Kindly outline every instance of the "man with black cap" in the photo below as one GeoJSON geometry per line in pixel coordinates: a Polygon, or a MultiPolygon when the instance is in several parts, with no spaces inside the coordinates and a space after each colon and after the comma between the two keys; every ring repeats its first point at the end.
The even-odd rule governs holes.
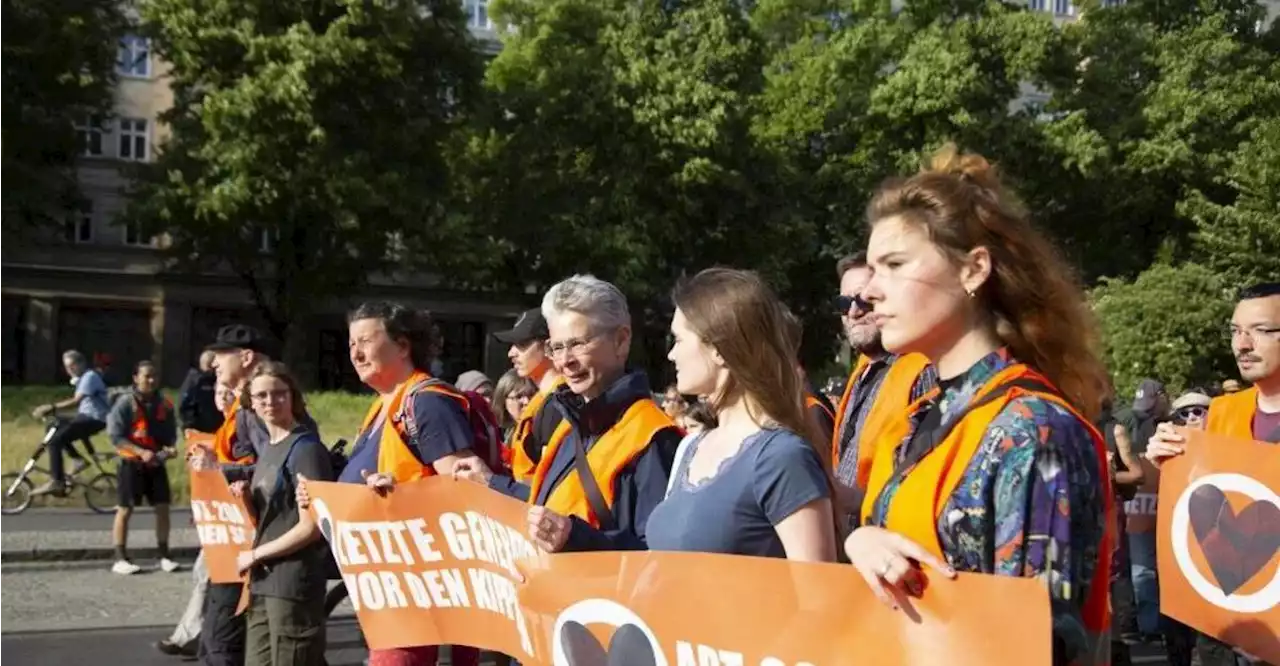
{"type": "MultiPolygon", "coordinates": [[[[270,443],[265,425],[248,406],[246,387],[254,369],[270,359],[271,341],[256,328],[238,323],[220,328],[213,343],[206,348],[215,354],[213,365],[218,383],[234,388],[237,397],[228,411],[224,423],[214,434],[212,451],[206,448],[196,449],[188,458],[194,469],[220,468],[229,481],[251,479],[258,451],[270,443]]],[[[223,584],[209,583],[206,592],[199,650],[201,663],[211,666],[240,666],[245,660],[245,629],[244,618],[235,614],[242,588],[239,583],[223,584]]],[[[308,414],[304,414],[302,424],[318,433],[318,427],[308,414]]],[[[160,650],[167,652],[166,646],[160,645],[160,650]]]]}
{"type": "MultiPolygon", "coordinates": [[[[1137,626],[1144,640],[1156,641],[1161,633],[1158,582],[1156,576],[1156,542],[1154,529],[1150,529],[1139,506],[1135,505],[1131,507],[1134,517],[1126,527],[1127,544],[1136,606],[1137,626]]],[[[1120,446],[1127,444],[1137,463],[1143,466],[1144,477],[1157,478],[1155,468],[1140,455],[1145,452],[1147,440],[1155,433],[1158,424],[1170,419],[1170,403],[1164,384],[1155,379],[1145,378],[1139,382],[1131,409],[1121,411],[1116,415],[1115,438],[1120,446]]]]}
{"type": "Polygon", "coordinates": [[[560,421],[557,412],[554,418],[536,418],[547,403],[547,399],[565,380],[556,372],[553,362],[546,352],[545,344],[549,337],[548,325],[540,309],[534,308],[521,314],[512,329],[494,333],[495,340],[510,345],[508,357],[519,376],[533,380],[539,390],[522,412],[513,431],[512,441],[508,443],[512,450],[512,475],[518,481],[528,483],[541,457],[542,451],[560,421]]]}

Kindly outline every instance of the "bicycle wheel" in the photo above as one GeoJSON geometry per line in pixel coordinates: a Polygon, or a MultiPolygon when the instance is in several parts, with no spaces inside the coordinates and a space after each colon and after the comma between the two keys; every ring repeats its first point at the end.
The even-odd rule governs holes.
{"type": "Polygon", "coordinates": [[[103,473],[94,477],[88,482],[84,484],[84,495],[86,503],[91,510],[101,514],[115,512],[118,503],[117,482],[115,475],[103,473]]]}
{"type": "Polygon", "coordinates": [[[3,503],[2,514],[7,515],[19,514],[26,510],[31,504],[33,487],[29,479],[20,477],[19,473],[9,473],[0,476],[0,490],[3,494],[3,503]]]}

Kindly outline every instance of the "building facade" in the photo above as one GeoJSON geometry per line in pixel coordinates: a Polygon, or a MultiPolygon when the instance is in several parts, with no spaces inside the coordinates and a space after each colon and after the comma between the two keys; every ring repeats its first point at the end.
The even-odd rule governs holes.
{"type": "MultiPolygon", "coordinates": [[[[167,128],[157,120],[174,103],[164,63],[154,56],[145,37],[130,34],[121,39],[117,63],[118,82],[112,119],[85,118],[77,127],[82,139],[82,158],[77,170],[85,205],[68,216],[62,235],[43,243],[5,244],[0,255],[3,314],[3,382],[49,384],[66,381],[60,362],[61,351],[77,348],[105,370],[111,384],[127,384],[134,363],[147,358],[158,364],[164,385],[177,386],[219,327],[232,322],[263,323],[247,288],[232,275],[178,273],[164,270],[163,239],[146,237],[125,218],[129,169],[154,158],[156,146],[167,138],[167,128]]],[[[507,369],[506,350],[489,334],[508,325],[536,297],[517,293],[504,298],[455,292],[436,287],[427,275],[408,280],[374,279],[371,287],[348,302],[324,304],[310,321],[301,322],[303,350],[291,350],[305,382],[320,389],[360,388],[347,358],[345,310],[356,301],[371,297],[396,300],[431,310],[445,339],[442,354],[446,377],[471,368],[495,375],[507,369]]],[[[466,20],[486,53],[494,53],[499,46],[483,0],[465,0],[466,20]]]]}

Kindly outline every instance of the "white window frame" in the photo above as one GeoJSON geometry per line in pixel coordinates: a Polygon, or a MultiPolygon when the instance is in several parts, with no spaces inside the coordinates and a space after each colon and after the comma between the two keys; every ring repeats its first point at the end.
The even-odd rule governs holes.
{"type": "Polygon", "coordinates": [[[464,0],[463,5],[464,9],[467,14],[467,24],[469,28],[483,30],[493,30],[494,26],[492,21],[488,13],[488,8],[490,4],[490,0],[464,0]]]}
{"type": "Polygon", "coordinates": [[[75,124],[75,129],[78,135],[80,142],[79,155],[86,157],[102,157],[106,155],[106,143],[110,134],[102,122],[91,115],[85,117],[82,121],[75,124]],[[98,148],[96,153],[92,149],[92,138],[95,134],[98,140],[98,148]]]}
{"type": "Polygon", "coordinates": [[[270,253],[274,251],[279,241],[279,228],[274,229],[262,229],[259,234],[259,251],[263,253],[270,253]]]}
{"type": "Polygon", "coordinates": [[[1076,14],[1074,4],[1069,0],[1052,0],[1053,12],[1055,16],[1073,16],[1076,14]]]}
{"type": "Polygon", "coordinates": [[[155,235],[145,239],[142,238],[143,233],[139,222],[135,220],[126,222],[121,225],[121,240],[124,245],[132,247],[153,247],[157,244],[155,235]],[[132,241],[130,237],[131,231],[135,237],[132,241]]]}
{"type": "Polygon", "coordinates": [[[95,235],[94,224],[94,209],[92,200],[85,200],[80,207],[72,209],[69,213],[64,230],[70,232],[67,242],[74,244],[86,244],[94,242],[95,235]],[[82,239],[82,231],[87,232],[82,239]]]}
{"type": "Polygon", "coordinates": [[[122,77],[140,79],[149,79],[151,75],[151,60],[150,43],[148,39],[132,33],[128,33],[121,37],[118,49],[116,68],[117,73],[122,77]],[[141,73],[135,71],[135,66],[141,64],[141,73]]]}
{"type": "Polygon", "coordinates": [[[117,157],[123,161],[148,162],[150,158],[151,136],[151,124],[149,120],[142,118],[119,118],[118,125],[117,157]],[[142,157],[137,156],[137,142],[140,138],[142,145],[142,157]],[[123,155],[126,142],[130,145],[130,156],[123,155]],[[137,124],[141,124],[141,130],[137,130],[137,124]]]}

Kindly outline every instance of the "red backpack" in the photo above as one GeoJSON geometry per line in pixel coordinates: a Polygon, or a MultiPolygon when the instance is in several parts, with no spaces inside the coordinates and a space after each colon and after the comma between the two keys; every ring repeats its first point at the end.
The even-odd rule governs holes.
{"type": "MultiPolygon", "coordinates": [[[[502,443],[497,421],[487,400],[476,391],[461,391],[451,384],[439,379],[431,378],[409,389],[410,394],[420,390],[433,391],[461,399],[465,404],[465,409],[472,434],[472,449],[489,467],[494,473],[503,474],[508,473],[508,463],[503,460],[502,443]]],[[[411,408],[412,400],[405,400],[401,409],[406,410],[411,408]]],[[[413,424],[414,420],[410,418],[403,418],[402,423],[413,424]]]]}

